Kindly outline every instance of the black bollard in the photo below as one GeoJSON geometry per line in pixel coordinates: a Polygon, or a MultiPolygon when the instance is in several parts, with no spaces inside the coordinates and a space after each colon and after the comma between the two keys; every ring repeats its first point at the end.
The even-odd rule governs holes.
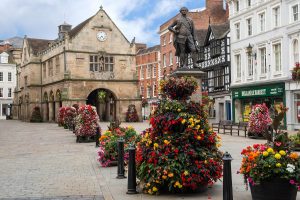
{"type": "Polygon", "coordinates": [[[136,190],[136,171],[135,154],[135,149],[134,145],[130,145],[129,150],[129,155],[128,172],[128,189],[127,194],[137,194],[138,192],[136,190]]]}
{"type": "Polygon", "coordinates": [[[118,174],[116,178],[121,179],[122,179],[126,178],[124,174],[125,171],[124,166],[124,140],[123,138],[119,138],[118,143],[118,174]]]}
{"type": "Polygon", "coordinates": [[[224,152],[226,153],[223,156],[223,200],[233,200],[232,182],[231,162],[233,159],[228,152],[224,152]]]}

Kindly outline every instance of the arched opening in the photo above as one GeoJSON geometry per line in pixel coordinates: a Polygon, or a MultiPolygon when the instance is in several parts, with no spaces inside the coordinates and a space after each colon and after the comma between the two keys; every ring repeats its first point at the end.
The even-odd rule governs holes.
{"type": "Polygon", "coordinates": [[[44,104],[44,108],[43,109],[45,113],[44,114],[44,119],[45,121],[49,121],[49,105],[48,96],[47,92],[45,92],[43,98],[44,104]]]}
{"type": "Polygon", "coordinates": [[[116,120],[116,97],[113,92],[112,92],[109,90],[100,88],[93,91],[89,94],[87,99],[86,104],[91,105],[96,107],[98,115],[99,115],[100,121],[111,121],[116,120]]]}
{"type": "Polygon", "coordinates": [[[58,107],[61,108],[62,107],[62,103],[61,92],[62,91],[58,90],[56,92],[56,100],[58,103],[58,107]]]}
{"type": "Polygon", "coordinates": [[[55,117],[56,115],[55,110],[55,106],[54,95],[53,91],[50,91],[49,100],[50,107],[49,111],[50,115],[49,117],[50,121],[55,121],[55,117]]]}

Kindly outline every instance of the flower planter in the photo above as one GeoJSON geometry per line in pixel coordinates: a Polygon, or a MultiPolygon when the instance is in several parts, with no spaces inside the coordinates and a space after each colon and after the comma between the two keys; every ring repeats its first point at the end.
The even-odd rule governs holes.
{"type": "Polygon", "coordinates": [[[288,180],[285,179],[275,178],[269,181],[265,181],[260,184],[254,185],[250,184],[251,193],[252,197],[252,200],[296,200],[297,192],[297,188],[295,185],[291,185],[288,180]]]}

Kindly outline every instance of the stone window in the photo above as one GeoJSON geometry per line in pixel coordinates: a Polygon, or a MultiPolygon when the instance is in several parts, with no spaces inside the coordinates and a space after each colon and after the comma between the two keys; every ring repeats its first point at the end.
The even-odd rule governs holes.
{"type": "Polygon", "coordinates": [[[8,97],[12,97],[12,88],[8,88],[8,97]]]}
{"type": "Polygon", "coordinates": [[[259,51],[259,57],[260,55],[259,60],[260,58],[259,63],[261,70],[261,74],[266,74],[267,72],[266,57],[266,48],[264,47],[262,48],[260,48],[259,51]]]}
{"type": "Polygon", "coordinates": [[[12,80],[12,73],[10,72],[8,72],[8,81],[11,82],[12,80]]]}
{"type": "Polygon", "coordinates": [[[55,59],[55,65],[56,67],[55,72],[57,75],[60,71],[60,61],[59,56],[56,56],[55,59]]]}
{"type": "Polygon", "coordinates": [[[275,69],[276,72],[280,72],[281,70],[281,45],[279,42],[278,44],[274,44],[273,47],[273,54],[275,69]]]}
{"type": "Polygon", "coordinates": [[[246,19],[247,26],[247,30],[248,36],[251,36],[252,34],[252,18],[247,18],[249,19],[246,19]]]}
{"type": "Polygon", "coordinates": [[[236,23],[235,26],[236,39],[239,40],[240,38],[240,23],[236,23]]]}
{"type": "Polygon", "coordinates": [[[0,72],[0,81],[3,81],[3,72],[0,72]]]}
{"type": "Polygon", "coordinates": [[[46,63],[45,61],[42,65],[43,69],[43,76],[45,79],[46,75],[46,63]]]}
{"type": "Polygon", "coordinates": [[[53,76],[53,63],[52,59],[49,59],[48,64],[48,75],[49,77],[53,76]]]}
{"type": "Polygon", "coordinates": [[[3,88],[0,88],[0,97],[3,97],[3,88]]]}
{"type": "Polygon", "coordinates": [[[27,86],[28,82],[28,76],[24,76],[24,82],[25,88],[27,86]]]}
{"type": "Polygon", "coordinates": [[[90,55],[90,71],[95,72],[110,71],[112,72],[114,68],[114,57],[110,56],[104,56],[94,55],[90,55]]]}
{"type": "Polygon", "coordinates": [[[292,7],[292,22],[298,21],[299,17],[298,4],[293,6],[292,7]]]}
{"type": "Polygon", "coordinates": [[[259,16],[259,30],[260,32],[264,32],[265,30],[265,13],[263,13],[265,12],[261,13],[257,16],[259,16]]]}
{"type": "Polygon", "coordinates": [[[279,6],[274,8],[273,9],[273,27],[278,27],[280,24],[280,7],[279,6]]]}
{"type": "Polygon", "coordinates": [[[236,69],[236,75],[237,79],[240,79],[241,77],[241,58],[240,54],[236,54],[238,55],[235,55],[235,59],[236,69]]]}
{"type": "Polygon", "coordinates": [[[294,63],[299,62],[299,46],[298,41],[296,38],[293,42],[293,48],[292,46],[293,50],[293,63],[291,64],[296,64],[294,63]]]}

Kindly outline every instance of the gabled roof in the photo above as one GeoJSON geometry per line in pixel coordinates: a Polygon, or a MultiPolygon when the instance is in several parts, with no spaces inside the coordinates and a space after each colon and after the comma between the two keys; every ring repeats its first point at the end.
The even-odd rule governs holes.
{"type": "Polygon", "coordinates": [[[147,48],[141,49],[137,52],[137,56],[138,55],[144,54],[156,51],[160,51],[160,45],[155,45],[155,46],[147,48]]]}
{"type": "Polygon", "coordinates": [[[79,24],[68,32],[70,37],[72,38],[76,36],[82,29],[95,15],[92,16],[81,23],[79,24]]]}
{"type": "Polygon", "coordinates": [[[209,25],[205,39],[203,45],[207,45],[209,40],[209,39],[211,32],[214,36],[214,39],[221,39],[225,37],[230,31],[230,27],[229,22],[225,22],[227,23],[219,24],[214,24],[216,25],[211,24],[209,25]]]}
{"type": "Polygon", "coordinates": [[[37,55],[38,52],[42,52],[41,51],[46,49],[49,45],[49,43],[53,42],[53,40],[38,39],[34,38],[27,38],[28,44],[32,50],[34,55],[37,55]]]}
{"type": "Polygon", "coordinates": [[[18,49],[22,48],[23,42],[23,38],[17,36],[10,38],[4,40],[7,41],[11,44],[12,44],[13,48],[18,48],[18,49]]]}
{"type": "Polygon", "coordinates": [[[203,46],[206,38],[207,30],[205,29],[201,29],[199,30],[195,30],[195,35],[196,33],[197,40],[200,46],[203,46]]]}

